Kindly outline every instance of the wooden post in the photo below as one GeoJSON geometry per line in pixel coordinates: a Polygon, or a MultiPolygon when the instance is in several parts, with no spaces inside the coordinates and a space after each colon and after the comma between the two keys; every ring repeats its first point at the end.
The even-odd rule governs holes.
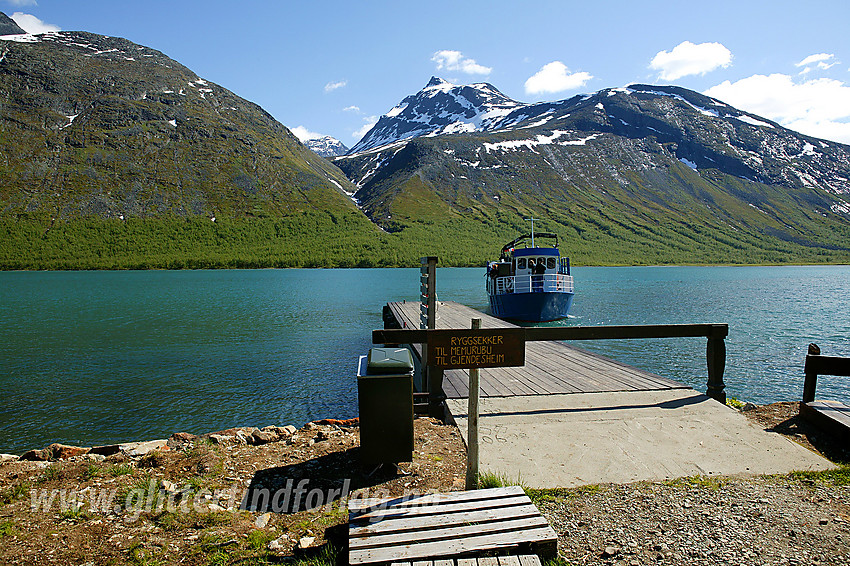
{"type": "Polygon", "coordinates": [[[807,357],[806,362],[804,388],[802,402],[805,403],[813,402],[815,400],[815,396],[818,374],[810,367],[809,356],[813,356],[820,355],[821,351],[817,344],[811,343],[808,347],[807,357]]]}
{"type": "Polygon", "coordinates": [[[722,403],[726,404],[725,384],[723,380],[723,376],[725,368],[726,352],[725,341],[723,337],[708,336],[706,355],[708,368],[708,379],[706,395],[722,403]]]}
{"type": "MultiPolygon", "coordinates": [[[[421,257],[421,284],[420,329],[436,329],[436,266],[438,262],[438,257],[434,256],[421,257]]],[[[443,403],[446,397],[442,388],[443,370],[427,365],[423,370],[422,382],[423,388],[429,395],[429,414],[433,417],[443,419],[445,415],[442,409],[443,403]]],[[[422,360],[428,360],[428,343],[423,343],[422,348],[422,360]]]]}
{"type": "MultiPolygon", "coordinates": [[[[477,368],[471,368],[469,372],[468,420],[467,455],[466,490],[478,489],[479,439],[479,373],[481,371],[477,368]]],[[[476,330],[480,329],[481,323],[481,319],[472,319],[471,329],[476,330]]]]}
{"type": "Polygon", "coordinates": [[[429,367],[429,383],[430,387],[429,392],[429,413],[432,418],[436,418],[442,421],[446,420],[446,414],[443,408],[443,404],[447,397],[443,390],[443,384],[444,370],[440,368],[429,367]]]}

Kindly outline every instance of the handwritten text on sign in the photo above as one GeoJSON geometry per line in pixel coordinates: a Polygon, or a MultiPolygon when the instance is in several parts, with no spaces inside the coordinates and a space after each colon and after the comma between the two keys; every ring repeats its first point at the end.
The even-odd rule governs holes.
{"type": "Polygon", "coordinates": [[[525,362],[525,336],[524,329],[503,328],[499,329],[459,330],[446,330],[428,331],[428,345],[429,365],[444,369],[470,368],[507,367],[523,366],[525,362]]]}

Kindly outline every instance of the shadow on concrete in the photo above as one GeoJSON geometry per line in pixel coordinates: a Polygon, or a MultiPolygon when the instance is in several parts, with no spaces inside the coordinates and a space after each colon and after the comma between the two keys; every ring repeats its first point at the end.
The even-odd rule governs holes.
{"type": "MultiPolygon", "coordinates": [[[[649,408],[676,409],[688,406],[696,405],[711,399],[704,395],[698,394],[673,400],[656,403],[617,405],[587,407],[565,408],[537,409],[513,411],[500,411],[496,413],[488,413],[485,405],[480,414],[481,419],[488,416],[512,416],[531,415],[588,413],[608,411],[643,409],[649,408]]],[[[466,418],[468,414],[463,413],[455,415],[455,418],[466,418]]]]}
{"type": "Polygon", "coordinates": [[[807,421],[797,414],[773,426],[763,429],[769,432],[775,432],[787,436],[803,438],[815,449],[832,462],[850,464],[850,438],[840,437],[807,421]]]}

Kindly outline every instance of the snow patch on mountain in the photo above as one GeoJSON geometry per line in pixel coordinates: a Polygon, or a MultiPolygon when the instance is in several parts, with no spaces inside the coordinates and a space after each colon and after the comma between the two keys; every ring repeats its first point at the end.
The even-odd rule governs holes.
{"type": "Polygon", "coordinates": [[[772,124],[756,119],[743,114],[738,116],[734,116],[734,118],[743,122],[750,124],[750,125],[774,128],[772,124]]]}
{"type": "Polygon", "coordinates": [[[576,140],[554,141],[561,137],[573,133],[569,131],[555,130],[549,135],[538,135],[534,139],[514,140],[492,143],[484,143],[483,146],[487,153],[494,151],[514,151],[525,148],[534,151],[534,147],[541,145],[549,145],[553,144],[565,146],[574,145],[574,146],[585,145],[587,141],[597,138],[601,134],[595,134],[576,140]]]}
{"type": "Polygon", "coordinates": [[[685,158],[680,158],[679,161],[696,171],[697,167],[696,163],[685,158]]]}

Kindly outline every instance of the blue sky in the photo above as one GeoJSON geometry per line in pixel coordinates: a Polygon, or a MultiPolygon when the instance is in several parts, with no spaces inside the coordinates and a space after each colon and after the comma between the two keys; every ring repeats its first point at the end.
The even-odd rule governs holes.
{"type": "Polygon", "coordinates": [[[807,134],[850,144],[850,4],[847,0],[795,2],[773,1],[566,1],[526,2],[434,0],[412,3],[401,1],[240,1],[0,0],[0,9],[29,31],[44,29],[81,30],[124,38],[159,50],[195,71],[200,77],[219,84],[260,105],[293,131],[335,136],[350,148],[377,118],[436,75],[456,84],[489,82],[511,98],[526,102],[566,99],[574,95],[632,83],[673,84],[699,91],[807,134]]]}

